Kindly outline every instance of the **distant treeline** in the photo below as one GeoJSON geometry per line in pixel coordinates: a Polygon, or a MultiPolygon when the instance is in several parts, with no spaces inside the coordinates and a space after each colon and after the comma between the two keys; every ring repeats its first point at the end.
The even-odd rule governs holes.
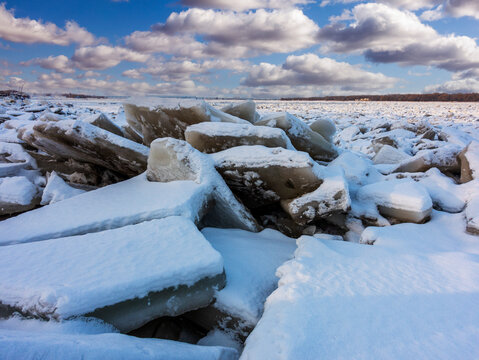
{"type": "MultiPolygon", "coordinates": [[[[81,94],[65,93],[67,94],[62,94],[59,96],[63,96],[67,98],[84,99],[92,98],[97,99],[104,99],[108,97],[104,96],[94,95],[81,94]]],[[[51,94],[46,94],[49,95],[51,94]]]]}
{"type": "Polygon", "coordinates": [[[10,97],[19,99],[30,98],[30,95],[27,94],[23,92],[14,90],[0,90],[0,97],[10,97]]]}
{"type": "Polygon", "coordinates": [[[293,100],[312,101],[399,101],[422,102],[479,102],[479,93],[462,93],[458,94],[436,93],[430,94],[400,94],[378,95],[364,95],[342,96],[329,96],[319,97],[297,98],[282,98],[280,99],[289,101],[293,100]]]}

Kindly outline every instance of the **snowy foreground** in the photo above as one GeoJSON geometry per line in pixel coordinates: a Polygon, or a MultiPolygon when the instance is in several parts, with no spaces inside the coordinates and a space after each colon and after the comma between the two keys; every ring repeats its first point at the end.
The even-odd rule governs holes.
{"type": "Polygon", "coordinates": [[[479,359],[479,103],[284,102],[276,101],[239,102],[174,99],[80,100],[45,98],[22,100],[0,98],[0,359],[384,359],[479,359]]]}

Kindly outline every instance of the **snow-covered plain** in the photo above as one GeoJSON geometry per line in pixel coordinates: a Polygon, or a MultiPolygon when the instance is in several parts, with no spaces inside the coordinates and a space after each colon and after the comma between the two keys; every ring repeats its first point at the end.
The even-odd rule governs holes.
{"type": "MultiPolygon", "coordinates": [[[[340,102],[260,101],[255,104],[260,115],[286,111],[310,124],[319,119],[331,119],[338,130],[332,140],[340,155],[332,163],[319,163],[322,179],[340,172],[350,197],[343,204],[351,211],[344,222],[347,229],[344,238],[320,234],[299,237],[294,255],[294,241],[272,231],[256,234],[235,230],[204,229],[203,233],[224,260],[228,286],[216,295],[217,307],[243,317],[256,326],[245,342],[241,359],[479,359],[479,237],[472,234],[479,231],[479,178],[463,183],[449,175],[451,159],[472,141],[479,141],[479,103],[340,102]],[[425,214],[421,224],[394,224],[382,209],[388,206],[400,211],[415,211],[425,214]],[[415,159],[417,172],[393,172],[397,165],[408,166],[415,159]],[[275,267],[279,283],[275,291],[271,285],[275,267]]],[[[163,184],[146,182],[143,174],[110,187],[79,195],[66,189],[56,203],[1,222],[0,245],[8,245],[20,259],[23,248],[42,248],[42,243],[11,245],[17,243],[45,240],[61,242],[64,237],[94,231],[93,238],[108,228],[114,234],[123,226],[172,215],[179,215],[193,220],[204,202],[202,187],[191,181],[179,181],[163,184]],[[110,203],[98,212],[103,195],[116,189],[122,190],[108,197],[110,203]],[[41,222],[42,218],[55,218],[54,226],[41,222]],[[163,203],[157,207],[159,197],[163,203]]],[[[197,359],[206,358],[236,358],[236,351],[215,346],[229,344],[216,329],[198,343],[212,345],[211,349],[159,340],[141,340],[118,334],[106,324],[83,324],[81,319],[56,324],[14,319],[0,320],[0,358],[38,358],[40,353],[50,359],[59,359],[71,353],[88,358],[112,357],[197,359]]],[[[62,118],[81,121],[101,111],[120,127],[127,124],[122,108],[123,99],[86,100],[38,98],[28,107],[40,109],[47,101],[65,110],[62,118]]],[[[26,202],[45,186],[47,181],[26,166],[32,161],[19,150],[7,156],[18,161],[4,166],[4,177],[21,167],[21,179],[4,181],[3,199],[26,202]]],[[[1,102],[10,117],[0,128],[0,142],[18,145],[17,130],[38,116],[1,102]]],[[[0,265],[16,273],[0,283],[8,291],[14,288],[14,276],[29,280],[28,265],[15,263],[16,258],[0,259],[0,265]]],[[[196,99],[141,99],[142,104],[175,106],[179,103],[196,103],[196,99]]],[[[46,289],[41,294],[51,299],[65,291],[60,281],[46,289]]],[[[226,100],[213,100],[208,103],[219,110],[232,102],[226,100]]],[[[477,168],[477,152],[468,155],[472,171],[477,168]]],[[[248,157],[251,161],[272,150],[259,149],[248,157]]],[[[248,155],[247,147],[229,151],[248,155]]],[[[211,158],[225,161],[226,152],[211,158]]],[[[62,188],[56,185],[50,199],[62,188]]],[[[13,152],[19,147],[3,145],[13,152]]],[[[142,249],[137,249],[136,256],[142,257],[142,249]]],[[[42,270],[52,270],[53,262],[42,270]]],[[[141,100],[128,99],[133,104],[141,100]]],[[[221,259],[214,263],[221,267],[221,259]]]]}

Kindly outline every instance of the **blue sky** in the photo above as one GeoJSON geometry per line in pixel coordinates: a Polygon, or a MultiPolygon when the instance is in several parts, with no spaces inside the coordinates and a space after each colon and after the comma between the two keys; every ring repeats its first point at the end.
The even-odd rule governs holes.
{"type": "Polygon", "coordinates": [[[479,92],[479,46],[476,38],[479,34],[479,0],[379,0],[375,1],[351,0],[185,0],[171,1],[145,0],[114,1],[110,0],[91,0],[47,1],[16,0],[3,2],[0,6],[0,88],[24,88],[31,92],[44,93],[75,92],[118,95],[137,95],[141,94],[272,98],[286,96],[310,96],[350,94],[445,92],[479,92]]]}

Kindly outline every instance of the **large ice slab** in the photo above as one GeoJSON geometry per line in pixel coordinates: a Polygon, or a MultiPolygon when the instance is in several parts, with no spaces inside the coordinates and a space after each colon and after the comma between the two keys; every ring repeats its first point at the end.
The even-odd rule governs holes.
{"type": "Polygon", "coordinates": [[[64,120],[55,122],[38,122],[31,126],[26,126],[19,131],[19,137],[30,145],[57,158],[64,159],[71,158],[78,161],[95,164],[130,177],[145,171],[149,148],[85,122],[72,120],[64,120]]]}
{"type": "Polygon", "coordinates": [[[118,229],[78,236],[17,245],[0,247],[2,279],[0,283],[0,312],[7,313],[17,311],[23,314],[42,318],[65,319],[74,316],[88,314],[102,319],[123,331],[130,331],[160,316],[173,316],[208,305],[212,301],[214,293],[224,285],[222,257],[205,239],[190,220],[180,217],[169,217],[118,229]],[[159,295],[168,289],[167,294],[159,295]]]}
{"type": "Polygon", "coordinates": [[[253,146],[241,146],[225,150],[211,155],[215,162],[215,166],[224,178],[226,182],[247,205],[252,208],[276,202],[282,199],[291,199],[315,190],[322,182],[320,175],[319,166],[307,153],[279,148],[269,148],[259,145],[253,146]]]}
{"type": "Polygon", "coordinates": [[[180,215],[195,221],[199,221],[198,214],[208,201],[207,187],[202,184],[198,184],[193,181],[175,181],[167,183],[149,182],[145,173],[131,179],[70,198],[23,214],[0,222],[0,245],[29,242],[106,230],[169,216],[180,215]]]}
{"type": "Polygon", "coordinates": [[[99,360],[110,359],[133,360],[237,360],[238,354],[235,349],[225,347],[205,346],[194,345],[166,340],[154,339],[142,339],[120,334],[110,333],[91,335],[78,334],[74,335],[66,334],[62,335],[46,333],[34,333],[26,331],[16,331],[0,330],[0,344],[2,360],[35,360],[39,359],[48,360],[68,359],[73,360],[99,360]]]}
{"type": "Polygon", "coordinates": [[[216,122],[204,122],[187,127],[185,134],[186,141],[195,148],[205,153],[214,153],[238,146],[249,145],[262,145],[268,147],[282,147],[288,149],[294,149],[284,131],[280,129],[263,126],[256,126],[243,124],[216,122]]]}
{"type": "Polygon", "coordinates": [[[381,228],[374,228],[378,238],[376,245],[372,246],[304,237],[299,239],[295,259],[287,263],[278,270],[280,277],[279,288],[267,299],[263,316],[247,340],[241,359],[299,359],[303,360],[316,359],[471,359],[479,357],[479,313],[476,308],[479,301],[479,245],[476,237],[464,233],[464,221],[461,215],[435,212],[431,222],[424,225],[404,224],[381,228]]]}
{"type": "Polygon", "coordinates": [[[402,179],[396,180],[385,181],[371,184],[360,188],[357,194],[358,201],[371,202],[377,205],[379,210],[383,215],[392,217],[398,220],[408,222],[414,222],[419,223],[428,218],[431,213],[433,203],[427,190],[420,184],[408,179],[402,179]]]}

